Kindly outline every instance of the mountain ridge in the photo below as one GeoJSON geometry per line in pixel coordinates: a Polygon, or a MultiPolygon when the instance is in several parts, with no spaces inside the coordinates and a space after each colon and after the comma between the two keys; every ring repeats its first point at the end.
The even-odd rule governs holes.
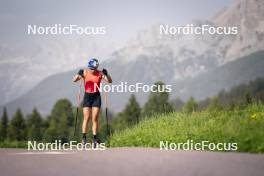
{"type": "MultiPolygon", "coordinates": [[[[224,65],[200,74],[195,77],[175,82],[168,77],[165,80],[158,76],[155,80],[151,75],[145,75],[140,77],[141,72],[132,75],[131,80],[126,80],[127,75],[119,74],[125,70],[128,74],[133,72],[133,68],[137,66],[137,62],[128,69],[125,68],[121,70],[119,65],[111,67],[105,64],[104,67],[109,68],[109,73],[113,73],[112,75],[115,84],[120,83],[117,81],[125,81],[129,84],[133,84],[136,82],[142,82],[149,85],[156,81],[161,80],[167,84],[171,84],[173,88],[171,95],[172,98],[180,97],[181,99],[186,100],[189,96],[193,96],[197,99],[201,100],[202,99],[216,94],[223,89],[229,90],[233,86],[241,83],[245,83],[258,77],[264,77],[264,51],[260,51],[231,62],[224,65]]],[[[60,98],[67,98],[74,104],[76,104],[76,94],[78,90],[78,84],[72,82],[72,77],[77,73],[78,69],[76,69],[71,71],[57,74],[49,77],[44,80],[26,94],[16,100],[5,105],[7,108],[9,114],[14,113],[17,108],[20,107],[24,113],[29,113],[35,106],[43,114],[48,114],[56,100],[60,98]]],[[[110,93],[109,98],[109,109],[116,112],[120,111],[125,105],[131,93],[110,93]]],[[[148,94],[140,92],[136,96],[141,105],[147,100],[148,94]]],[[[1,107],[2,112],[3,107],[1,107]]]]}

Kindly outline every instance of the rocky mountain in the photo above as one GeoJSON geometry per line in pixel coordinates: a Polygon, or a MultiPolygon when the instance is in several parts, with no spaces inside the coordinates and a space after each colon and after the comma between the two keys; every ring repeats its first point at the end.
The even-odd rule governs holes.
{"type": "MultiPolygon", "coordinates": [[[[124,47],[112,53],[109,59],[102,63],[102,67],[106,67],[111,72],[116,83],[122,81],[130,83],[140,82],[151,85],[154,81],[161,80],[176,87],[172,95],[184,98],[192,95],[198,98],[203,98],[212,95],[221,89],[228,88],[234,84],[248,81],[258,76],[263,76],[262,67],[263,69],[263,53],[260,51],[264,50],[264,0],[236,0],[227,8],[222,10],[213,17],[206,20],[197,20],[190,22],[196,26],[200,26],[206,24],[213,26],[238,26],[238,35],[179,35],[175,36],[167,35],[160,35],[159,30],[159,25],[152,26],[151,28],[138,32],[124,47]]],[[[7,104],[13,110],[18,107],[22,107],[27,113],[34,106],[38,107],[42,112],[47,113],[56,99],[62,97],[67,97],[74,101],[74,87],[69,81],[77,69],[74,71],[55,75],[47,78],[23,96],[7,104]]],[[[57,54],[50,61],[50,73],[55,70],[63,67],[68,68],[73,66],[75,59],[73,55],[59,55],[65,52],[65,47],[53,46],[58,48],[57,54]],[[58,58],[69,57],[69,59],[62,61],[58,58]]],[[[111,97],[112,105],[112,109],[121,110],[122,106],[126,103],[129,94],[113,94],[111,97]]],[[[10,86],[18,87],[28,83],[21,78],[28,79],[22,76],[13,78],[11,83],[4,85],[11,85],[1,89],[2,95],[8,95],[10,86]]],[[[42,69],[41,64],[30,66],[31,62],[26,62],[27,65],[20,64],[20,70],[31,68],[35,70],[31,76],[38,76],[43,75],[36,70],[42,69]]],[[[141,104],[146,100],[148,94],[138,94],[141,104]]],[[[74,52],[80,50],[69,47],[66,49],[74,52]]],[[[24,59],[14,59],[14,62],[21,61],[24,59]]],[[[37,54],[31,57],[38,58],[38,53],[36,49],[37,54]]],[[[7,65],[0,66],[1,68],[5,69],[7,65]]],[[[5,64],[9,64],[8,60],[5,64]]]]}
{"type": "Polygon", "coordinates": [[[228,62],[230,59],[234,59],[248,54],[259,50],[263,50],[264,44],[264,1],[260,0],[237,0],[228,8],[221,11],[212,18],[211,21],[218,26],[237,26],[239,30],[239,35],[236,35],[230,42],[228,38],[224,38],[222,42],[227,44],[219,48],[220,53],[224,53],[224,62],[228,62]]]}
{"type": "MultiPolygon", "coordinates": [[[[128,42],[127,46],[116,52],[111,57],[113,61],[115,60],[126,63],[132,62],[136,62],[136,60],[144,58],[152,58],[153,62],[167,62],[174,67],[170,75],[174,81],[194,76],[201,72],[204,72],[211,68],[216,67],[263,49],[264,49],[264,1],[260,0],[235,0],[229,8],[224,9],[213,17],[206,20],[197,20],[190,22],[195,26],[201,26],[205,24],[216,27],[220,26],[225,27],[238,27],[238,35],[209,34],[199,35],[193,34],[183,35],[160,35],[159,25],[154,26],[151,28],[140,32],[132,39],[128,42]]],[[[161,70],[158,74],[164,74],[161,70]]]]}

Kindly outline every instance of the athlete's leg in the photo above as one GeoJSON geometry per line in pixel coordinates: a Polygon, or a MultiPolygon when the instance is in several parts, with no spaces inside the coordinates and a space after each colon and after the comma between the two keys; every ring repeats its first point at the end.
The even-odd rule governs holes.
{"type": "Polygon", "coordinates": [[[84,107],[83,110],[83,116],[82,131],[83,135],[85,133],[86,134],[87,133],[88,123],[90,119],[90,115],[92,111],[92,108],[90,107],[84,107]]]}
{"type": "Polygon", "coordinates": [[[96,135],[98,126],[98,119],[97,121],[100,109],[100,107],[92,107],[92,129],[93,135],[96,135]]]}

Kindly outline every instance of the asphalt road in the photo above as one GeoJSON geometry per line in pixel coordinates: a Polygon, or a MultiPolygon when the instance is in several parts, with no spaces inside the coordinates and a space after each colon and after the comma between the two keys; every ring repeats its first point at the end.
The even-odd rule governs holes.
{"type": "Polygon", "coordinates": [[[231,153],[215,152],[193,151],[160,151],[159,149],[147,148],[113,148],[102,151],[92,151],[50,152],[33,152],[22,149],[0,149],[0,176],[50,176],[80,176],[84,175],[89,176],[143,176],[195,176],[229,176],[264,176],[264,154],[258,154],[231,153]]]}

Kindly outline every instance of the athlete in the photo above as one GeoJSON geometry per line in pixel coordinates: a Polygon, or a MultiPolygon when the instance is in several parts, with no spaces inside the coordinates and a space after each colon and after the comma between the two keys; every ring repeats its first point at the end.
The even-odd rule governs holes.
{"type": "Polygon", "coordinates": [[[85,145],[87,141],[86,139],[86,135],[89,121],[92,117],[92,123],[93,143],[93,147],[97,148],[96,147],[97,143],[98,142],[96,134],[98,126],[98,115],[100,110],[101,104],[101,96],[99,91],[101,80],[103,80],[107,82],[108,83],[112,83],[112,79],[107,70],[105,68],[101,71],[98,70],[99,63],[97,59],[93,58],[88,60],[88,68],[82,69],[80,69],[78,73],[74,76],[73,81],[76,82],[83,79],[85,92],[83,100],[83,113],[82,134],[82,144],[85,145]]]}

